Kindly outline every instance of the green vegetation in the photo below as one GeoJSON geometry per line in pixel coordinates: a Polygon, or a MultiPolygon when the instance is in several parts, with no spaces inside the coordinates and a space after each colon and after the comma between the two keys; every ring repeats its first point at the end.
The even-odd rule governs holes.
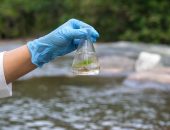
{"type": "Polygon", "coordinates": [[[101,34],[100,41],[116,41],[120,40],[137,41],[149,42],[160,43],[170,43],[170,0],[106,0],[44,0],[32,0],[34,1],[26,0],[1,0],[0,5],[0,38],[10,38],[27,37],[44,34],[52,30],[57,27],[64,22],[71,18],[76,18],[84,21],[94,26],[101,34]]]}
{"type": "Polygon", "coordinates": [[[90,59],[88,59],[86,60],[80,61],[79,63],[74,66],[76,67],[84,67],[94,62],[90,59]]]}

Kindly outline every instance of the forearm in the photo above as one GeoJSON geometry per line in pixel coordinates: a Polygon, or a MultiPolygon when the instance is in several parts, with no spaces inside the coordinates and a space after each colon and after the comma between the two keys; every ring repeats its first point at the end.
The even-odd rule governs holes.
{"type": "Polygon", "coordinates": [[[29,42],[25,45],[21,47],[14,50],[9,51],[4,54],[4,71],[7,84],[8,83],[12,82],[18,78],[31,71],[37,67],[40,67],[49,62],[53,60],[57,57],[62,56],[71,52],[77,49],[79,43],[81,43],[81,39],[87,39],[87,38],[92,41],[95,42],[96,40],[99,36],[98,32],[92,27],[89,25],[81,21],[75,19],[71,19],[62,25],[58,28],[48,34],[44,36],[29,42]]]}
{"type": "Polygon", "coordinates": [[[7,84],[14,81],[15,80],[31,71],[35,69],[37,67],[33,64],[32,64],[31,60],[31,56],[29,51],[27,47],[27,45],[23,45],[25,46],[22,46],[16,49],[9,51],[5,52],[4,55],[4,72],[7,84]]]}

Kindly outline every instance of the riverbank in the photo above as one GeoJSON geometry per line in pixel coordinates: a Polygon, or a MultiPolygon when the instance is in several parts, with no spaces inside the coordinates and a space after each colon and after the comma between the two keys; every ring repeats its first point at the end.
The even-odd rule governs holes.
{"type": "MultiPolygon", "coordinates": [[[[103,43],[95,44],[96,52],[99,59],[101,69],[100,74],[96,77],[110,77],[114,78],[118,77],[123,78],[125,79],[124,84],[124,85],[131,86],[138,86],[142,84],[146,86],[151,86],[153,82],[153,84],[161,84],[161,86],[170,86],[170,59],[170,47],[165,45],[155,45],[149,44],[149,45],[141,43],[136,44],[134,43],[119,41],[121,42],[116,42],[107,44],[103,43]],[[160,66],[154,67],[149,70],[140,72],[136,72],[135,68],[135,64],[141,52],[145,52],[152,53],[159,55],[161,57],[160,66]]],[[[39,68],[23,77],[19,80],[23,80],[36,77],[57,76],[66,76],[73,77],[71,68],[74,55],[74,51],[73,53],[67,55],[63,57],[57,59],[50,63],[45,65],[41,68],[39,68]]],[[[32,39],[17,39],[15,40],[6,40],[0,41],[0,51],[9,50],[17,47],[22,45],[24,43],[32,39]]]]}

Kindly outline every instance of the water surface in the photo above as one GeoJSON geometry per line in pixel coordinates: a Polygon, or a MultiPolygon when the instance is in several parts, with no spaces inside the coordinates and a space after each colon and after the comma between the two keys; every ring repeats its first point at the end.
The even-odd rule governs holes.
{"type": "Polygon", "coordinates": [[[150,88],[131,88],[123,86],[122,83],[123,78],[115,78],[83,77],[51,77],[47,78],[36,78],[24,81],[18,81],[14,83],[14,97],[2,99],[0,101],[0,129],[3,130],[170,130],[170,100],[169,91],[164,91],[161,89],[152,87],[150,88]]]}

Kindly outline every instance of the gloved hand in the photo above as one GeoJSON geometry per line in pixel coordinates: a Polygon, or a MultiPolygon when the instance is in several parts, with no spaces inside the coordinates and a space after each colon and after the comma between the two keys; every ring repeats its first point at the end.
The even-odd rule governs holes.
{"type": "Polygon", "coordinates": [[[27,43],[28,48],[31,54],[31,59],[32,63],[36,65],[37,67],[41,67],[43,64],[47,63],[52,60],[59,56],[62,56],[75,50],[76,48],[77,50],[78,44],[82,41],[79,39],[87,39],[87,38],[93,42],[97,41],[96,40],[99,36],[98,32],[91,26],[81,21],[75,19],[71,19],[50,33],[40,38],[34,40],[27,43]]]}

